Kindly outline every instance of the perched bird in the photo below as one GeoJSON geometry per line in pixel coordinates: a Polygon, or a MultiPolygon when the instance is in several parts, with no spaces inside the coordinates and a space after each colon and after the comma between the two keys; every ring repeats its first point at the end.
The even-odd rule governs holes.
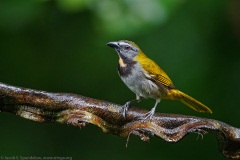
{"type": "Polygon", "coordinates": [[[127,102],[123,107],[123,116],[125,117],[128,109],[131,103],[135,101],[139,101],[143,98],[153,98],[157,100],[153,108],[144,116],[144,120],[151,119],[155,112],[157,106],[159,102],[163,99],[179,100],[186,105],[191,108],[199,112],[205,112],[212,113],[212,111],[206,106],[200,102],[175,88],[172,82],[166,73],[152,60],[148,58],[134,42],[126,40],[121,40],[117,42],[111,42],[107,43],[108,46],[114,48],[118,54],[119,57],[118,70],[119,75],[124,83],[126,84],[128,88],[136,94],[136,99],[127,102]]]}

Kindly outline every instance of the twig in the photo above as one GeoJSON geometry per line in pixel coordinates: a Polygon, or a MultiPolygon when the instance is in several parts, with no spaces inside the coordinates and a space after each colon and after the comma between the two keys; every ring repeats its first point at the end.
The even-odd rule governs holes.
{"type": "Polygon", "coordinates": [[[172,114],[156,113],[151,122],[143,122],[137,119],[148,111],[137,108],[130,108],[125,120],[121,114],[122,107],[116,104],[78,95],[63,93],[52,93],[17,87],[12,86],[0,83],[0,110],[4,112],[9,112],[30,120],[38,122],[70,124],[74,126],[83,127],[87,124],[90,123],[101,128],[104,133],[127,137],[133,134],[139,137],[146,142],[149,138],[148,134],[156,136],[168,142],[177,142],[189,133],[199,133],[201,136],[207,132],[213,133],[217,138],[219,146],[219,151],[227,158],[240,159],[240,128],[235,128],[225,123],[215,120],[196,117],[172,114]]]}

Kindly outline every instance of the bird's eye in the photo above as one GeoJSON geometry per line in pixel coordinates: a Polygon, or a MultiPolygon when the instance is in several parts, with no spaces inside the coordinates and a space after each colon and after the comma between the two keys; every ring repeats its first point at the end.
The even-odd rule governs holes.
{"type": "Polygon", "coordinates": [[[126,51],[127,50],[130,50],[132,48],[129,46],[125,46],[126,51]]]}

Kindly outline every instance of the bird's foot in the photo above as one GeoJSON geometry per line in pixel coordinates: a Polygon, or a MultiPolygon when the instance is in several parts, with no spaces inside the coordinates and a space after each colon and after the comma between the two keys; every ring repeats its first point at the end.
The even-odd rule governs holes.
{"type": "Polygon", "coordinates": [[[126,114],[128,110],[128,109],[130,106],[131,101],[127,102],[127,103],[123,105],[123,109],[122,114],[125,119],[126,119],[126,114]]]}
{"type": "Polygon", "coordinates": [[[155,112],[155,108],[152,108],[151,111],[150,111],[145,114],[144,115],[144,116],[139,119],[143,122],[151,121],[153,116],[155,112]]]}

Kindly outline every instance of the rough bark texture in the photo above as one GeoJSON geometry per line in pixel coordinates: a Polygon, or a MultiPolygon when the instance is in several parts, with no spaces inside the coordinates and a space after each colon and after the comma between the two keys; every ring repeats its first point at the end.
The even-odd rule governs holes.
{"type": "Polygon", "coordinates": [[[219,150],[223,155],[224,157],[236,159],[240,159],[240,129],[231,126],[225,123],[215,120],[196,117],[172,114],[162,114],[156,113],[151,121],[145,122],[138,119],[138,118],[148,111],[136,108],[130,108],[125,120],[121,114],[122,107],[116,104],[78,95],[63,93],[52,93],[17,87],[12,86],[0,83],[0,110],[3,112],[9,112],[19,116],[36,122],[69,124],[80,127],[85,126],[88,122],[101,128],[103,132],[110,134],[127,137],[132,134],[139,136],[142,140],[146,141],[149,139],[148,135],[154,135],[168,142],[177,142],[189,133],[197,133],[202,135],[208,132],[213,133],[217,138],[219,145],[219,150]]]}

